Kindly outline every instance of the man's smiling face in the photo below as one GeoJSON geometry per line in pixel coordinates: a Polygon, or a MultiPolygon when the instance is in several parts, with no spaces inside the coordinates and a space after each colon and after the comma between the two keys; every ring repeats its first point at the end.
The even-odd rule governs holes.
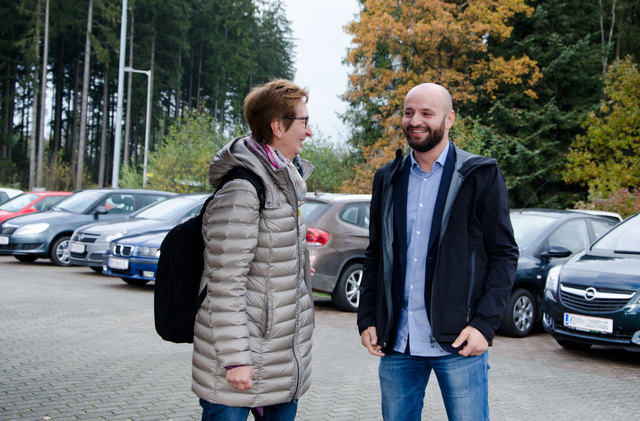
{"type": "Polygon", "coordinates": [[[446,102],[441,99],[439,93],[426,87],[423,89],[412,90],[407,96],[405,100],[403,119],[402,123],[403,131],[410,147],[419,152],[426,152],[432,149],[445,139],[448,139],[448,134],[453,122],[453,113],[450,109],[446,109],[446,102]]]}

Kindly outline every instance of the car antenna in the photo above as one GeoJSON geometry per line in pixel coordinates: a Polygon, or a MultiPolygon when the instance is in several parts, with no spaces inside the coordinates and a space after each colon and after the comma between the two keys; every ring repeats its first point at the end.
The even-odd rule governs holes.
{"type": "Polygon", "coordinates": [[[533,193],[525,204],[521,209],[526,209],[533,199],[538,193],[547,183],[551,178],[552,176],[551,174],[540,187],[533,193]]]}

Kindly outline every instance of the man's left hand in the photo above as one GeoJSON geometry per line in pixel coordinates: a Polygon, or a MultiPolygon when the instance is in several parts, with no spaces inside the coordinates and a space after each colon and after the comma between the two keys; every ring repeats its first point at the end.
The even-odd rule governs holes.
{"type": "Polygon", "coordinates": [[[470,356],[478,356],[483,354],[488,348],[488,342],[484,335],[477,329],[471,326],[467,326],[462,330],[460,334],[452,344],[452,348],[459,348],[466,340],[466,345],[458,351],[459,355],[467,357],[470,356]]]}

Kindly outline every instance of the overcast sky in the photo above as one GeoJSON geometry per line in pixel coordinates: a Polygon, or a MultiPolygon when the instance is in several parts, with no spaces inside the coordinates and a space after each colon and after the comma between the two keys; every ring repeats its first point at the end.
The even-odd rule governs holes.
{"type": "Polygon", "coordinates": [[[300,86],[308,88],[310,92],[308,107],[312,129],[320,132],[340,143],[348,138],[347,130],[337,115],[345,111],[346,105],[339,97],[346,92],[348,67],[341,64],[346,56],[346,51],[350,47],[351,37],[344,32],[343,26],[354,19],[359,10],[357,0],[282,0],[295,37],[295,62],[296,72],[294,81],[300,86]]]}

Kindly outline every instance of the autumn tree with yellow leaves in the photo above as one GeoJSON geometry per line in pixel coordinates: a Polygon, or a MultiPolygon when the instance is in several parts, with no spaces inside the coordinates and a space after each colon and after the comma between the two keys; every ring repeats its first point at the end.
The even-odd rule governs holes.
{"type": "Polygon", "coordinates": [[[459,116],[481,96],[496,97],[502,88],[517,89],[530,98],[535,98],[534,85],[542,76],[535,62],[525,55],[506,57],[492,55],[487,48],[490,43],[500,43],[509,37],[513,28],[508,23],[517,14],[532,15],[533,9],[522,0],[483,0],[455,1],[415,0],[411,1],[363,0],[359,19],[349,24],[346,29],[353,37],[353,47],[345,60],[352,68],[345,98],[351,105],[346,117],[354,130],[351,142],[362,151],[362,162],[357,167],[355,180],[350,180],[343,190],[353,192],[369,192],[374,171],[393,158],[396,149],[406,147],[401,128],[401,111],[405,95],[415,85],[425,82],[435,82],[447,87],[452,94],[459,116]]]}

